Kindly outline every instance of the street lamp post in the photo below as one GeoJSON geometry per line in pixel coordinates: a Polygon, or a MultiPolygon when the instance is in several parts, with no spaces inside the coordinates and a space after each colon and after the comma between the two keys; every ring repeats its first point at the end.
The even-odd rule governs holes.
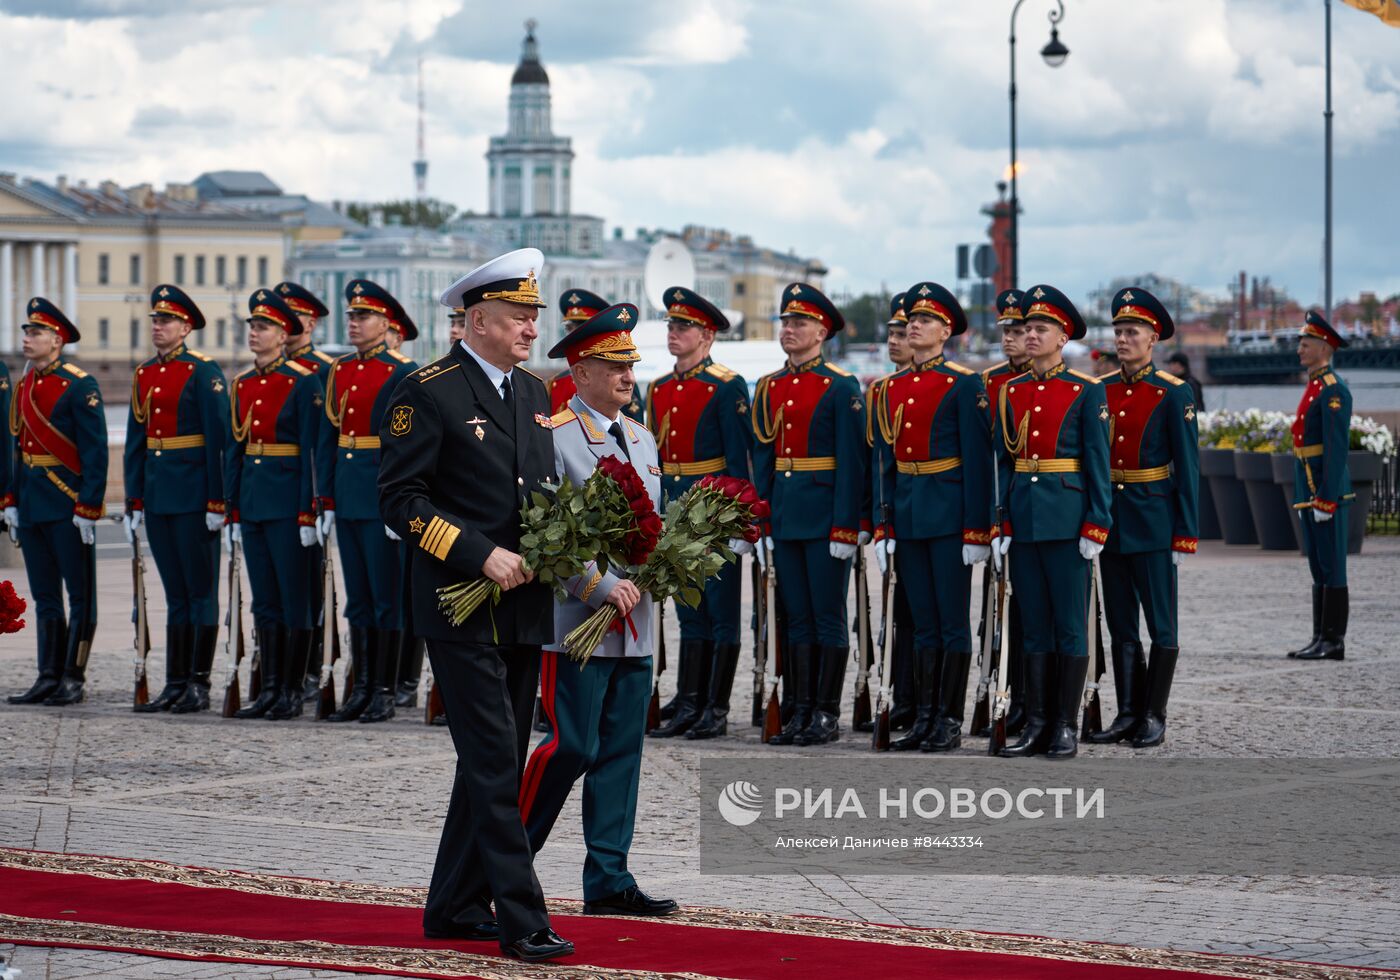
{"type": "MultiPolygon", "coordinates": [[[[1016,0],[1010,19],[1009,52],[1010,56],[1010,86],[1009,93],[1010,115],[1010,203],[1011,207],[1010,228],[1011,286],[1019,286],[1019,251],[1018,228],[1020,210],[1017,188],[1016,57],[1016,37],[1015,28],[1016,16],[1025,0],[1016,0]]],[[[1059,40],[1057,26],[1064,16],[1063,0],[1055,0],[1057,9],[1047,15],[1051,25],[1050,41],[1041,49],[1041,56],[1050,67],[1059,67],[1069,55],[1069,49],[1059,40]]]]}

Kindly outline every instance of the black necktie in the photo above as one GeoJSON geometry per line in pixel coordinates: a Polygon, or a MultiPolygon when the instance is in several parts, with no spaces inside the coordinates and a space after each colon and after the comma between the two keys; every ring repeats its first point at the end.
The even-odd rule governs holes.
{"type": "Polygon", "coordinates": [[[506,407],[509,411],[513,412],[513,392],[509,376],[504,376],[501,385],[502,398],[506,407]]]}
{"type": "Polygon", "coordinates": [[[616,421],[610,425],[609,432],[612,436],[622,451],[622,459],[625,461],[630,461],[630,456],[628,452],[627,446],[620,422],[616,421]]]}

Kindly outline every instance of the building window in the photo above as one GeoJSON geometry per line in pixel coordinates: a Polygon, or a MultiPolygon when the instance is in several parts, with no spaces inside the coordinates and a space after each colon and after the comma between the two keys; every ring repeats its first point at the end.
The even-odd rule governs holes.
{"type": "Polygon", "coordinates": [[[261,285],[268,285],[268,259],[265,257],[258,257],[258,283],[261,285]]]}
{"type": "Polygon", "coordinates": [[[195,257],[194,271],[195,273],[195,284],[202,287],[205,283],[206,263],[206,256],[200,255],[195,257]]]}
{"type": "Polygon", "coordinates": [[[734,283],[734,295],[737,297],[741,297],[745,295],[745,282],[739,281],[734,283]]]}
{"type": "Polygon", "coordinates": [[[110,337],[110,323],[108,318],[100,318],[98,322],[99,345],[105,349],[109,343],[110,337]]]}
{"type": "Polygon", "coordinates": [[[226,256],[218,256],[216,259],[216,284],[222,286],[226,284],[227,274],[227,261],[226,256]]]}
{"type": "Polygon", "coordinates": [[[138,350],[140,339],[140,333],[139,329],[140,321],[136,318],[131,318],[130,323],[130,350],[138,350]]]}
{"type": "Polygon", "coordinates": [[[237,285],[242,286],[246,285],[247,281],[247,256],[239,256],[237,259],[237,285]]]}
{"type": "Polygon", "coordinates": [[[521,168],[517,166],[507,166],[502,169],[504,179],[502,208],[504,216],[520,216],[522,208],[522,187],[521,168]]]}
{"type": "Polygon", "coordinates": [[[227,332],[227,322],[225,318],[219,318],[216,322],[216,348],[222,349],[226,346],[227,332]]]}
{"type": "Polygon", "coordinates": [[[174,258],[174,281],[176,285],[183,286],[185,281],[185,257],[177,254],[174,258]]]}
{"type": "Polygon", "coordinates": [[[130,284],[138,286],[141,282],[141,256],[137,254],[130,255],[129,270],[129,274],[130,284]]]}
{"type": "Polygon", "coordinates": [[[110,255],[106,253],[101,253],[98,257],[98,283],[104,285],[109,284],[110,276],[110,255]]]}

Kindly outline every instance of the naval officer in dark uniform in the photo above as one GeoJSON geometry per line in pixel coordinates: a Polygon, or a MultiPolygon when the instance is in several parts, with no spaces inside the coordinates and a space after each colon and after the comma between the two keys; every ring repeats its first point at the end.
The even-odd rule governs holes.
{"type": "Polygon", "coordinates": [[[532,581],[519,553],[521,502],[555,473],[548,396],[543,381],[521,368],[537,335],[542,252],[528,247],[495,259],[458,280],[441,298],[444,306],[466,309],[466,337],[441,358],[408,376],[395,391],[381,427],[380,501],[384,522],[411,545],[415,630],[427,640],[429,658],[444,701],[459,763],[424,914],[427,937],[499,942],[504,953],[531,961],[572,954],[573,946],[552,931],[519,809],[520,775],[528,739],[542,644],[553,640],[553,606],[550,588],[532,581]],[[499,604],[483,607],[459,627],[453,627],[438,606],[437,589],[484,576],[502,586],[499,604]]]}

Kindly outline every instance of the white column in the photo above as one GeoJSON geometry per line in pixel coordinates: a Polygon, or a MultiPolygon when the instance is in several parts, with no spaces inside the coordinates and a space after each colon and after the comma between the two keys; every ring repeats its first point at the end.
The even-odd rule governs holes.
{"type": "Polygon", "coordinates": [[[45,248],[42,242],[31,243],[31,254],[30,267],[32,296],[42,296],[45,291],[45,248]]]}
{"type": "Polygon", "coordinates": [[[66,315],[76,323],[78,319],[77,262],[77,245],[73,243],[64,243],[62,256],[63,308],[66,315]]]}
{"type": "Polygon", "coordinates": [[[15,352],[18,348],[15,326],[14,265],[14,252],[12,242],[0,242],[0,343],[6,351],[15,352]]]}
{"type": "Polygon", "coordinates": [[[534,184],[533,168],[534,164],[533,158],[524,155],[521,160],[521,216],[530,216],[535,215],[535,209],[533,196],[534,184]]]}

